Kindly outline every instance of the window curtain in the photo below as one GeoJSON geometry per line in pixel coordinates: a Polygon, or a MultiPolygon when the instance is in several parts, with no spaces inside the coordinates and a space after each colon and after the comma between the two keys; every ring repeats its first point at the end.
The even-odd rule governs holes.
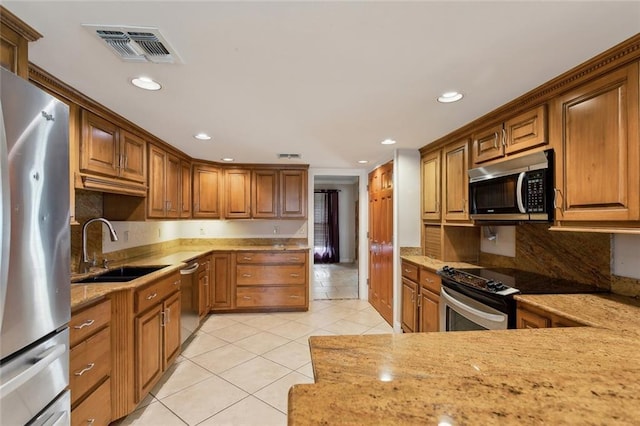
{"type": "Polygon", "coordinates": [[[339,231],[338,208],[338,190],[316,190],[314,193],[314,263],[338,263],[340,258],[339,253],[339,231]]]}

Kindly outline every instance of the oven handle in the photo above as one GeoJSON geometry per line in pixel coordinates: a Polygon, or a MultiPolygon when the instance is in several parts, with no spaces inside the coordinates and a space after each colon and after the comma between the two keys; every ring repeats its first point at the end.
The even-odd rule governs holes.
{"type": "Polygon", "coordinates": [[[521,172],[518,177],[517,183],[516,194],[517,205],[520,212],[521,213],[526,214],[527,212],[524,205],[523,201],[522,192],[522,187],[524,179],[526,175],[526,173],[525,172],[521,172]]]}
{"type": "Polygon", "coordinates": [[[441,292],[440,296],[449,304],[472,314],[482,319],[493,322],[500,323],[505,321],[505,316],[493,314],[485,312],[479,310],[469,306],[457,300],[447,293],[445,287],[441,287],[441,292]]]}

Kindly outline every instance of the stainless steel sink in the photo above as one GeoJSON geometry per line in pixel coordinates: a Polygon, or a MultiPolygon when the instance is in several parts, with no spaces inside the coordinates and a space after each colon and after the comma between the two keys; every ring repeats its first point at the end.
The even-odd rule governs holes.
{"type": "Polygon", "coordinates": [[[168,265],[161,265],[157,266],[124,266],[119,268],[113,269],[99,275],[89,277],[79,281],[74,282],[73,284],[84,283],[93,283],[116,282],[128,282],[146,275],[166,267],[168,265]]]}

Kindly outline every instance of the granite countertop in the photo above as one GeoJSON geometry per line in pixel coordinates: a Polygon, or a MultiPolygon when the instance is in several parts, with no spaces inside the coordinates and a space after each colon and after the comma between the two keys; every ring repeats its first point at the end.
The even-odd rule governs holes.
{"type": "Polygon", "coordinates": [[[161,277],[174,272],[185,267],[187,263],[199,257],[213,252],[266,251],[305,251],[310,249],[305,245],[201,245],[185,245],[172,248],[159,253],[143,256],[113,264],[111,270],[123,266],[154,266],[167,265],[164,268],[131,281],[127,282],[99,283],[73,283],[85,278],[102,273],[106,270],[99,268],[92,268],[91,272],[84,274],[73,274],[71,278],[72,282],[71,289],[71,309],[73,310],[95,301],[115,291],[129,290],[143,286],[161,277]]]}
{"type": "Polygon", "coordinates": [[[371,424],[432,424],[443,422],[450,424],[529,424],[556,423],[585,424],[637,424],[640,414],[640,301],[613,295],[580,295],[557,295],[517,296],[520,300],[590,325],[585,327],[443,333],[426,333],[348,336],[317,336],[309,338],[316,384],[294,385],[289,392],[289,425],[334,423],[371,424]]]}
{"type": "Polygon", "coordinates": [[[400,259],[408,261],[419,266],[424,267],[431,270],[435,272],[440,269],[444,266],[449,266],[455,268],[476,268],[480,266],[463,262],[447,262],[431,258],[426,256],[414,255],[403,255],[400,259]]]}

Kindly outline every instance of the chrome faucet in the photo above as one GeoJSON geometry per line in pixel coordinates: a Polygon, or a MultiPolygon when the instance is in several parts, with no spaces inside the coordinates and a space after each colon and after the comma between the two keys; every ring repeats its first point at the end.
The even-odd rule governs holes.
{"type": "Polygon", "coordinates": [[[103,218],[94,218],[85,222],[82,229],[82,259],[80,263],[80,273],[86,273],[90,271],[91,266],[95,266],[95,258],[91,262],[88,258],[87,249],[87,229],[88,225],[92,223],[97,221],[102,222],[108,227],[110,234],[111,241],[117,241],[118,239],[117,235],[111,223],[107,219],[103,218]]]}

